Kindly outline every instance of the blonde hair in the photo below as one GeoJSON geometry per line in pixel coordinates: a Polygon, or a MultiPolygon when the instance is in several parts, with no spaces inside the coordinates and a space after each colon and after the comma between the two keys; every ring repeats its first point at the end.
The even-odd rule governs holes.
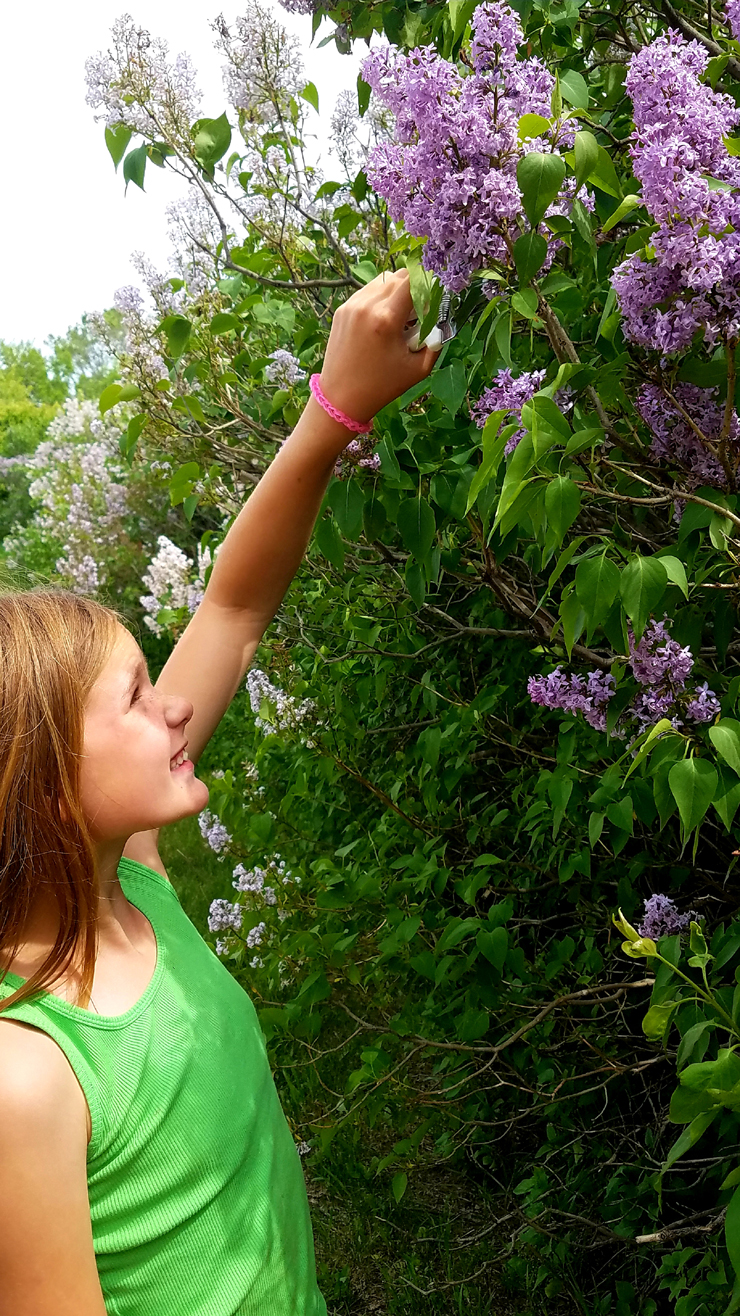
{"type": "Polygon", "coordinates": [[[115,612],[92,600],[61,589],[45,588],[0,593],[0,983],[23,943],[23,933],[33,906],[41,892],[54,897],[60,918],[55,943],[43,963],[20,988],[0,1003],[0,1010],[39,994],[74,967],[80,976],[80,1004],[88,1005],[93,980],[97,950],[97,883],[94,849],[80,803],[80,768],[83,746],[85,701],[113,647],[121,624],[115,612]]]}

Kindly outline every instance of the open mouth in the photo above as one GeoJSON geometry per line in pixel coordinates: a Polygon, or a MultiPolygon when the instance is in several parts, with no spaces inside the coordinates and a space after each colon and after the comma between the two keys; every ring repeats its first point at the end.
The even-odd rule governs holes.
{"type": "Polygon", "coordinates": [[[181,749],[170,761],[170,770],[175,771],[187,766],[192,769],[192,763],[191,763],[186,749],[181,749]]]}

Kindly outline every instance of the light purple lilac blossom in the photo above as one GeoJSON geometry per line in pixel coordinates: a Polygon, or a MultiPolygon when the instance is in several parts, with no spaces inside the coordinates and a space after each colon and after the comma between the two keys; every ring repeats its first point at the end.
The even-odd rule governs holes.
{"type": "Polygon", "coordinates": [[[223,853],[232,842],[232,838],[223,824],[216,816],[206,809],[201,812],[198,818],[199,828],[203,838],[214,852],[221,857],[223,853]]]}
{"type": "MultiPolygon", "coordinates": [[[[686,685],[694,667],[694,657],[689,647],[679,645],[669,634],[665,623],[651,620],[638,644],[629,632],[630,665],[640,689],[620,716],[614,734],[623,736],[628,730],[640,734],[666,717],[677,730],[683,725],[683,718],[698,723],[710,722],[720,711],[720,702],[706,682],[696,688],[686,685]]],[[[607,704],[615,692],[614,678],[598,670],[585,675],[565,675],[559,665],[551,674],[529,677],[528,692],[533,703],[552,709],[582,714],[590,725],[599,730],[606,730],[607,704]]]]}
{"type": "MultiPolygon", "coordinates": [[[[483,428],[489,416],[500,410],[506,410],[520,420],[522,407],[539,391],[545,379],[546,371],[523,372],[515,378],[510,368],[506,368],[498,372],[491,386],[486,389],[471,409],[471,416],[479,428],[483,428]]],[[[526,432],[520,427],[507,441],[504,451],[505,456],[511,455],[526,432]]],[[[502,423],[506,423],[510,417],[505,417],[502,423]]]]}
{"type": "Polygon", "coordinates": [[[597,730],[606,730],[607,704],[615,691],[615,678],[598,670],[592,671],[586,677],[574,674],[565,675],[559,665],[550,675],[530,677],[528,683],[528,692],[533,703],[552,709],[582,713],[589,724],[597,730]]]}
{"type": "Polygon", "coordinates": [[[611,279],[621,307],[625,337],[663,355],[687,349],[698,331],[708,345],[739,336],[740,327],[740,159],[730,156],[723,140],[740,120],[740,110],[730,96],[716,92],[702,80],[710,54],[696,41],[687,42],[680,34],[669,30],[631,57],[625,87],[633,102],[635,130],[631,151],[635,175],[642,184],[643,203],[657,224],[647,251],[631,253],[615,270],[611,279]],[[727,186],[717,188],[711,179],[727,186]]]}
{"type": "Polygon", "coordinates": [[[277,384],[280,388],[287,389],[306,379],[308,373],[301,368],[298,358],[285,349],[278,349],[270,355],[269,363],[265,368],[265,378],[268,383],[277,384]]]}
{"type": "Polygon", "coordinates": [[[195,84],[195,73],[188,54],[180,54],[170,63],[166,43],[151,36],[146,30],[137,27],[129,14],[123,14],[111,28],[111,48],[87,59],[85,66],[87,86],[86,102],[92,109],[102,111],[95,117],[111,127],[121,124],[156,140],[178,141],[191,146],[190,126],[198,116],[200,94],[195,84]]]}
{"type": "Polygon", "coordinates": [[[740,0],[727,0],[725,7],[726,19],[732,35],[735,40],[740,40],[740,0]]]}
{"type": "Polygon", "coordinates": [[[252,711],[256,714],[255,725],[266,735],[277,734],[282,731],[299,729],[305,720],[313,717],[316,705],[310,700],[299,701],[288,695],[272,684],[266,674],[259,669],[254,668],[247,675],[247,685],[252,711]],[[263,716],[261,711],[265,702],[270,706],[269,715],[263,716]]]}
{"type": "MultiPolygon", "coordinates": [[[[524,40],[519,18],[504,0],[493,0],[479,5],[472,17],[471,73],[464,72],[426,46],[405,54],[389,46],[377,46],[364,61],[361,72],[378,99],[396,116],[396,142],[379,143],[369,154],[367,173],[372,186],[387,200],[392,219],[402,220],[409,234],[427,239],[423,254],[424,267],[436,273],[448,289],[458,291],[466,286],[474,272],[496,263],[510,265],[510,242],[530,228],[523,214],[516,172],[518,162],[528,151],[571,149],[574,136],[571,124],[558,124],[557,147],[551,134],[522,144],[518,137],[519,119],[528,112],[550,118],[554,78],[538,58],[516,59],[524,40]]],[[[570,209],[573,186],[564,187],[551,213],[570,209]]],[[[550,260],[558,244],[550,242],[548,256],[550,260]]]]}
{"type": "Polygon", "coordinates": [[[246,946],[251,949],[261,944],[267,929],[265,922],[260,922],[247,933],[246,940],[246,946]]]}
{"type": "Polygon", "coordinates": [[[24,467],[32,477],[28,494],[39,504],[31,521],[3,542],[9,565],[19,565],[24,559],[35,536],[59,547],[54,568],[75,593],[93,593],[105,583],[111,554],[126,536],[126,520],[129,514],[126,479],[117,442],[122,429],[110,415],[101,418],[94,402],[69,400],[47,428],[47,437],[34,452],[6,460],[5,466],[24,467]]]}
{"type": "Polygon", "coordinates": [[[321,0],[278,0],[282,7],[286,12],[304,15],[311,15],[317,12],[321,4],[321,0]]]}
{"type": "Polygon", "coordinates": [[[381,466],[380,457],[374,451],[374,447],[378,440],[371,434],[351,439],[335,463],[334,472],[335,477],[341,479],[349,479],[359,468],[372,473],[377,473],[381,466]]]}
{"type": "Polygon", "coordinates": [[[644,901],[644,909],[642,921],[638,928],[639,935],[657,942],[663,937],[675,935],[687,930],[692,921],[698,921],[700,915],[693,911],[680,914],[672,899],[661,894],[654,894],[644,901]]]}
{"type": "Polygon", "coordinates": [[[208,920],[208,927],[211,932],[224,931],[228,929],[232,929],[237,932],[241,930],[243,918],[243,907],[237,903],[233,904],[224,899],[215,899],[210,906],[208,920]]]}
{"type": "MultiPolygon", "coordinates": [[[[710,444],[716,448],[720,440],[724,416],[724,403],[719,402],[717,389],[701,388],[691,384],[677,383],[671,391],[679,407],[673,404],[660,387],[648,383],[640,389],[635,400],[636,408],[652,433],[651,451],[656,458],[680,467],[690,476],[684,487],[695,488],[705,485],[726,489],[727,481],[721,462],[709,449],[710,444]],[[697,427],[708,442],[703,443],[693,426],[697,427]]],[[[726,449],[734,465],[740,455],[740,423],[733,410],[726,449]]]]}
{"type": "Polygon", "coordinates": [[[202,550],[198,544],[198,566],[196,571],[194,562],[166,536],[160,535],[157,540],[158,551],[141,579],[149,592],[139,599],[145,614],[144,623],[157,637],[165,634],[167,628],[157,620],[159,613],[165,609],[186,609],[190,615],[194,614],[203,599],[205,588],[205,576],[212,561],[210,549],[202,550]]]}

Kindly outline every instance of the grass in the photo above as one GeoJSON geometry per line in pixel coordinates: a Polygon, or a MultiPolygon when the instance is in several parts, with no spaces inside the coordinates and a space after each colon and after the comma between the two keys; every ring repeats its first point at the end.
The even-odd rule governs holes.
{"type": "MultiPolygon", "coordinates": [[[[315,1237],[320,1285],[331,1316],[478,1316],[533,1316],[546,1309],[547,1316],[573,1316],[582,1308],[549,1299],[544,1309],[530,1302],[516,1270],[493,1259],[507,1249],[507,1227],[498,1225],[495,1203],[462,1166],[414,1171],[400,1204],[393,1201],[387,1177],[379,1178],[366,1168],[373,1155],[382,1156],[388,1148],[380,1145],[380,1130],[357,1126],[337,1136],[323,1158],[314,1151],[304,1162],[315,1237]]],[[[230,896],[231,866],[229,860],[220,861],[203,843],[195,817],[165,828],[160,839],[162,857],[188,917],[206,938],[208,909],[213,898],[230,896]]],[[[305,1115],[315,1102],[315,1085],[307,1073],[304,1091],[286,1091],[278,1069],[276,1081],[290,1116],[291,1108],[305,1115]]]]}

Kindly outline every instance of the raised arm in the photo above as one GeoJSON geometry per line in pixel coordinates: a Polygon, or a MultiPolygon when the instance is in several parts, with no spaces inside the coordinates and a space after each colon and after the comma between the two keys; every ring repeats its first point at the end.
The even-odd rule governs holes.
{"type": "MultiPolygon", "coordinates": [[[[156,685],[159,690],[188,697],[195,709],[187,731],[191,759],[198,758],[239,687],[264,632],[274,616],[303,557],[337,457],[353,435],[333,419],[311,398],[298,424],[247,501],[223,542],[201,605],[173,651],[156,685]]],[[[407,271],[380,276],[351,297],[335,314],[321,376],[323,391],[332,404],[356,420],[363,422],[430,373],[437,355],[427,349],[413,354],[404,337],[404,329],[413,313],[407,271]]]]}

